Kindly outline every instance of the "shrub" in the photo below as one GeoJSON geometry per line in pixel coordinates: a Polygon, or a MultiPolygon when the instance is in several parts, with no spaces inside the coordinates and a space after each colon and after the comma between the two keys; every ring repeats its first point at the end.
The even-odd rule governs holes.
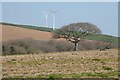
{"type": "Polygon", "coordinates": [[[42,45],[38,48],[43,52],[46,53],[53,52],[57,52],[57,50],[53,47],[55,46],[50,45],[52,46],[48,45],[42,45]]]}
{"type": "Polygon", "coordinates": [[[58,52],[69,51],[73,51],[74,49],[74,45],[71,43],[66,42],[62,41],[58,41],[60,42],[55,42],[56,45],[55,46],[58,52]]]}
{"type": "Polygon", "coordinates": [[[30,39],[29,38],[27,39],[13,40],[5,42],[4,41],[2,47],[3,45],[3,55],[10,54],[30,54],[42,52],[47,53],[52,52],[56,52],[69,51],[73,50],[73,45],[68,43],[69,42],[61,41],[57,41],[53,40],[47,41],[41,41],[30,39]]]}
{"type": "MultiPolygon", "coordinates": [[[[32,40],[34,39],[26,38],[28,39],[24,39],[14,40],[3,42],[2,47],[3,55],[18,54],[30,54],[42,52],[44,53],[55,52],[71,51],[74,51],[74,44],[70,43],[66,41],[58,41],[56,40],[44,41],[32,40]]],[[[99,43],[99,42],[92,44],[94,43],[89,43],[89,42],[87,43],[83,41],[79,42],[78,46],[78,50],[86,50],[99,49],[105,45],[99,43]]]]}

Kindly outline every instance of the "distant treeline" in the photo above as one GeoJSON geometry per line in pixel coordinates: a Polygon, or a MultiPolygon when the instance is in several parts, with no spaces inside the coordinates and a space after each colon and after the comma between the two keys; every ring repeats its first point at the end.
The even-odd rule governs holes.
{"type": "MultiPolygon", "coordinates": [[[[2,47],[3,51],[3,55],[7,55],[22,54],[33,54],[42,53],[57,52],[72,51],[74,51],[74,44],[64,41],[51,40],[49,41],[41,41],[30,39],[22,39],[18,40],[13,40],[5,42],[3,42],[2,47]]],[[[80,43],[79,41],[78,47],[78,51],[83,50],[92,50],[104,48],[107,46],[103,43],[95,42],[97,43],[87,43],[83,41],[81,41],[80,43]]],[[[112,44],[108,47],[111,48],[117,48],[117,45],[113,44],[112,44]]]]}

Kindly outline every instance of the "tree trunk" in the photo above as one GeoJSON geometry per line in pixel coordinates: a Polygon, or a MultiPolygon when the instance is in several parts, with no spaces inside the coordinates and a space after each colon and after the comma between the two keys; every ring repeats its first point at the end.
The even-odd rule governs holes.
{"type": "Polygon", "coordinates": [[[73,43],[75,44],[74,51],[77,51],[77,43],[73,43]]]}

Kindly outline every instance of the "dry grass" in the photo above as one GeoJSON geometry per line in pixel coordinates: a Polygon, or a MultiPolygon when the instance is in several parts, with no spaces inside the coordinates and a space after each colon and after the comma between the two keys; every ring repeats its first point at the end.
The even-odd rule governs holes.
{"type": "Polygon", "coordinates": [[[53,53],[43,54],[37,54],[21,55],[17,55],[3,56],[3,77],[22,77],[26,78],[30,77],[48,78],[52,76],[52,77],[57,78],[61,77],[64,78],[86,78],[91,77],[89,78],[98,77],[113,77],[115,78],[119,76],[117,76],[118,66],[118,50],[116,49],[110,49],[105,51],[93,50],[86,51],[70,52],[53,53]]]}

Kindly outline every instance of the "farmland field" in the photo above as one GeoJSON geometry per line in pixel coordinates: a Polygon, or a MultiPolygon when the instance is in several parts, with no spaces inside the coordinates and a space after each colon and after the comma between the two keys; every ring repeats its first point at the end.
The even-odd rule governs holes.
{"type": "Polygon", "coordinates": [[[41,31],[30,29],[18,27],[10,26],[6,25],[8,26],[5,25],[2,25],[2,41],[6,41],[19,39],[30,38],[37,40],[50,40],[52,38],[52,34],[49,32],[41,31]]]}
{"type": "Polygon", "coordinates": [[[3,78],[40,78],[51,78],[49,77],[56,78],[98,78],[102,77],[109,78],[117,78],[118,76],[118,50],[116,49],[109,49],[104,51],[94,50],[70,52],[53,53],[49,53],[43,54],[44,53],[35,54],[17,55],[7,55],[2,58],[3,59],[2,63],[3,67],[2,72],[3,70],[3,78]]]}
{"type": "MultiPolygon", "coordinates": [[[[6,23],[2,23],[2,25],[0,23],[0,27],[1,25],[2,27],[2,41],[6,41],[19,39],[30,38],[37,40],[49,40],[53,39],[52,36],[52,32],[54,31],[50,30],[52,29],[46,28],[41,27],[43,28],[40,27],[23,25],[12,24],[6,23]]],[[[120,37],[116,37],[108,35],[103,35],[103,34],[101,35],[97,35],[87,36],[86,39],[89,40],[99,41],[103,42],[107,40],[110,40],[112,43],[117,44],[118,42],[118,38],[120,37]]]]}
{"type": "MultiPolygon", "coordinates": [[[[116,49],[107,49],[104,51],[100,51],[99,49],[97,50],[78,51],[64,52],[60,52],[46,53],[40,52],[42,53],[35,53],[20,55],[8,55],[2,56],[2,70],[3,78],[47,78],[91,78],[99,78],[103,77],[108,78],[117,78],[118,76],[118,50],[116,49]]],[[[20,27],[22,26],[16,27],[16,25],[2,25],[2,38],[4,42],[7,41],[11,40],[24,39],[28,38],[27,40],[33,39],[36,40],[41,40],[45,41],[54,40],[52,37],[51,29],[46,29],[35,27],[34,26],[29,28],[28,27],[30,26],[26,26],[20,27]]],[[[118,38],[116,37],[105,35],[92,35],[94,36],[90,36],[86,37],[86,41],[83,40],[83,43],[87,44],[85,45],[90,45],[90,47],[96,47],[91,45],[90,44],[90,43],[98,46],[97,43],[100,44],[101,44],[106,40],[112,40],[110,41],[116,45],[117,43],[118,45],[118,38]],[[101,41],[102,42],[97,42],[97,41],[101,41]]],[[[49,49],[48,45],[47,43],[47,48],[44,49],[49,49]]],[[[16,48],[18,49],[22,47],[20,46],[16,48]]],[[[57,39],[60,40],[64,41],[64,39],[57,39]]],[[[34,48],[34,46],[30,45],[31,46],[34,48]]],[[[11,46],[14,46],[12,45],[8,44],[11,46]]],[[[17,46],[15,45],[14,45],[15,47],[17,46]]],[[[39,45],[41,44],[36,44],[39,45]]],[[[51,44],[50,47],[51,49],[51,44]]],[[[13,53],[16,54],[18,53],[13,53]]]]}

